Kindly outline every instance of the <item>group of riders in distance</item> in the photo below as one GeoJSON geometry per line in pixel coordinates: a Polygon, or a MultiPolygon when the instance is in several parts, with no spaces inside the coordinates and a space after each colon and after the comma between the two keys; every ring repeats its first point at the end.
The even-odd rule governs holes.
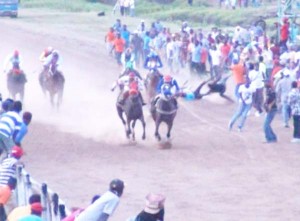
{"type": "MultiPolygon", "coordinates": [[[[39,82],[42,89],[44,93],[49,92],[51,104],[57,107],[61,104],[62,100],[64,84],[65,79],[61,71],[58,70],[58,67],[61,61],[61,57],[57,50],[55,50],[51,47],[47,47],[42,53],[39,58],[43,65],[43,68],[39,75],[39,82]],[[54,100],[57,93],[57,98],[56,103],[54,100]]],[[[20,54],[18,50],[15,50],[12,54],[8,56],[6,60],[4,73],[8,69],[7,76],[7,85],[9,93],[9,96],[15,100],[18,93],[22,102],[24,98],[24,92],[25,84],[27,81],[26,76],[24,72],[21,67],[22,59],[20,54]]]]}
{"type": "Polygon", "coordinates": [[[128,138],[132,135],[131,139],[135,140],[135,134],[134,129],[136,121],[141,120],[143,127],[143,132],[142,139],[145,139],[145,122],[143,112],[143,107],[146,103],[141,93],[141,92],[145,87],[150,107],[150,111],[156,125],[155,132],[155,136],[160,142],[161,138],[159,132],[159,127],[162,121],[168,125],[167,134],[167,138],[170,138],[170,133],[173,125],[173,121],[176,115],[177,109],[177,102],[176,97],[181,95],[177,81],[170,75],[163,75],[158,71],[163,65],[159,56],[155,51],[151,51],[146,58],[144,64],[144,68],[148,70],[148,73],[144,81],[141,76],[134,68],[134,63],[131,58],[130,48],[129,47],[123,55],[124,65],[124,71],[113,85],[111,90],[114,91],[117,86],[119,86],[120,92],[117,103],[117,109],[119,116],[124,124],[127,138],[128,138]],[[123,116],[125,112],[126,121],[123,116]]]}

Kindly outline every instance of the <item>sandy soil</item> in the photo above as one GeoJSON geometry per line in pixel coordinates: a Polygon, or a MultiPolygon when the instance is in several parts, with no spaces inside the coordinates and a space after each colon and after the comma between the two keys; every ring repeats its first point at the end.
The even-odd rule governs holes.
{"type": "MultiPolygon", "coordinates": [[[[290,144],[292,130],[283,128],[279,115],[275,120],[273,126],[279,137],[278,144],[262,144],[263,137],[262,126],[264,117],[257,118],[252,115],[248,118],[244,132],[240,133],[235,130],[228,132],[227,124],[235,109],[235,104],[228,103],[217,96],[212,96],[200,101],[188,102],[180,99],[178,113],[172,134],[172,149],[161,150],[154,138],[154,126],[146,107],[145,112],[147,120],[147,141],[141,141],[141,124],[137,125],[137,144],[132,144],[126,140],[123,126],[117,116],[114,105],[117,94],[109,91],[110,85],[117,77],[119,70],[114,61],[106,55],[103,39],[107,28],[115,21],[111,16],[99,18],[92,14],[77,14],[59,13],[31,10],[21,10],[19,19],[0,18],[1,61],[17,47],[24,57],[23,67],[28,77],[25,99],[25,110],[33,111],[34,119],[24,145],[27,154],[23,158],[27,169],[35,179],[46,183],[61,196],[68,206],[87,206],[92,196],[105,191],[110,180],[117,177],[126,181],[126,188],[120,204],[111,221],[121,221],[138,213],[143,207],[145,195],[150,192],[160,192],[166,194],[166,220],[182,221],[217,220],[252,220],[297,220],[300,214],[300,188],[300,176],[299,145],[290,144]],[[59,49],[64,59],[62,68],[66,78],[64,102],[59,112],[52,109],[48,100],[43,95],[38,84],[37,77],[41,66],[38,60],[39,53],[49,45],[59,49]]],[[[201,80],[192,78],[184,72],[177,76],[181,83],[187,79],[194,83],[201,80]]],[[[0,77],[0,91],[7,96],[4,73],[0,77]]],[[[132,26],[137,21],[127,18],[126,22],[132,26]]]]}

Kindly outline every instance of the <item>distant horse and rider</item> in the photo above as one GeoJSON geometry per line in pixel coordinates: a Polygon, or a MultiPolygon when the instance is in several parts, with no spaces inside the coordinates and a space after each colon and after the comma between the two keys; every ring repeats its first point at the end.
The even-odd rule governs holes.
{"type": "Polygon", "coordinates": [[[52,67],[48,69],[45,69],[40,73],[39,78],[39,82],[43,92],[46,96],[47,92],[49,93],[51,105],[54,107],[59,108],[62,102],[63,94],[64,89],[65,79],[62,73],[55,68],[57,67],[52,67]]]}
{"type": "Polygon", "coordinates": [[[23,102],[24,98],[25,88],[25,84],[27,81],[25,73],[21,70],[18,63],[14,63],[12,69],[8,72],[7,77],[7,89],[8,87],[9,97],[10,97],[14,100],[16,100],[18,93],[21,101],[23,102]]]}

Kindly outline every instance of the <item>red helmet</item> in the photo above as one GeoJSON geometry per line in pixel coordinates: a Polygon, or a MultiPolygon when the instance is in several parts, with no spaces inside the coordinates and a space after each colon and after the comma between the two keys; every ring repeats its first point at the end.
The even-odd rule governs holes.
{"type": "Polygon", "coordinates": [[[139,92],[135,89],[130,89],[129,91],[129,95],[137,95],[138,93],[139,92]]]}
{"type": "Polygon", "coordinates": [[[134,78],[135,77],[135,73],[134,72],[130,72],[129,74],[129,78],[134,78]]]}
{"type": "Polygon", "coordinates": [[[21,157],[23,154],[24,153],[22,148],[18,146],[14,146],[12,149],[11,154],[12,156],[17,158],[21,158],[21,157]]]}
{"type": "Polygon", "coordinates": [[[14,51],[14,56],[19,56],[19,51],[17,50],[14,51]]]}
{"type": "Polygon", "coordinates": [[[168,83],[172,81],[172,77],[170,75],[166,75],[165,77],[164,75],[164,82],[167,82],[168,83]]]}

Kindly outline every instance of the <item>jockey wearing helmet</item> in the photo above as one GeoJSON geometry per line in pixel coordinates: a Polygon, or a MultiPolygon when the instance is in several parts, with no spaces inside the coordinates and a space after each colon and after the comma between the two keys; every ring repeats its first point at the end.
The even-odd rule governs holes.
{"type": "Polygon", "coordinates": [[[170,75],[165,75],[160,81],[157,88],[157,93],[160,93],[164,91],[162,91],[166,84],[167,85],[168,85],[170,89],[170,93],[172,93],[172,90],[174,86],[175,88],[175,93],[179,93],[180,89],[176,80],[170,75]]]}
{"type": "Polygon", "coordinates": [[[162,76],[158,71],[158,68],[162,68],[163,66],[160,56],[153,50],[151,50],[149,54],[146,58],[144,64],[144,68],[150,70],[150,71],[154,71],[158,72],[158,74],[162,76]]]}
{"type": "Polygon", "coordinates": [[[40,61],[44,63],[48,56],[51,55],[54,50],[53,47],[50,46],[48,47],[45,49],[44,49],[39,58],[40,61]]]}
{"type": "MultiPolygon", "coordinates": [[[[126,99],[129,95],[129,92],[132,91],[137,91],[139,95],[143,105],[145,105],[143,98],[140,92],[141,91],[143,90],[144,86],[144,82],[138,78],[134,71],[129,73],[129,74],[119,78],[116,83],[116,84],[120,86],[120,87],[123,92],[122,96],[120,96],[119,103],[119,104],[123,105],[126,99]]],[[[111,90],[113,91],[115,87],[114,85],[111,90]]]]}
{"type": "Polygon", "coordinates": [[[13,70],[17,73],[20,73],[20,64],[22,59],[21,58],[18,50],[15,50],[13,53],[8,56],[7,57],[4,64],[4,72],[6,73],[8,71],[13,70]]]}
{"type": "Polygon", "coordinates": [[[53,50],[53,51],[50,55],[49,54],[46,58],[43,64],[45,70],[49,70],[50,67],[51,73],[51,74],[55,74],[58,69],[59,65],[61,64],[61,60],[62,60],[60,55],[57,50],[53,50]]]}

